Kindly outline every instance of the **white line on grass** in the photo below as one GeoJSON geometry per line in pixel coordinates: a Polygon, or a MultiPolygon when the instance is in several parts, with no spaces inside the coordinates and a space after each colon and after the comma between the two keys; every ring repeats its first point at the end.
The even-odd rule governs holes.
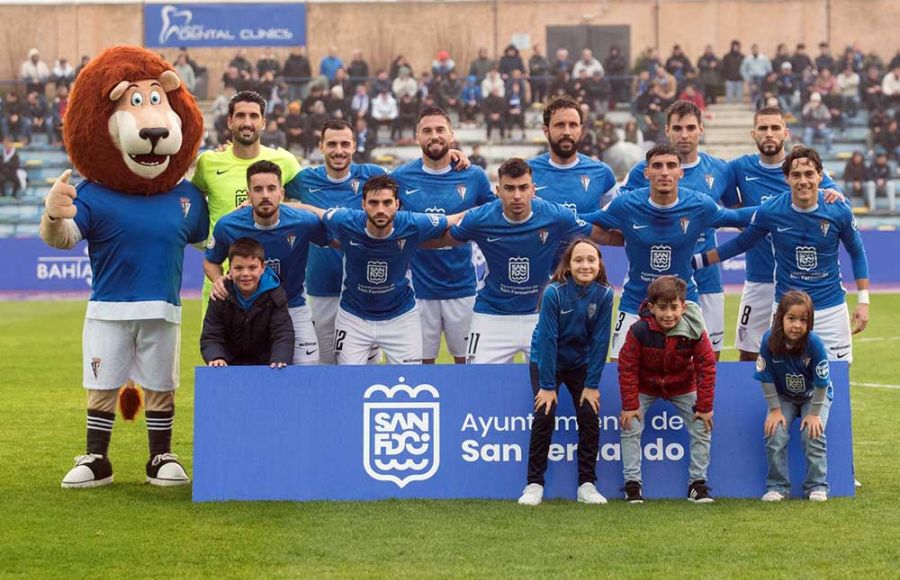
{"type": "Polygon", "coordinates": [[[900,385],[892,384],[871,383],[865,382],[851,382],[850,385],[853,386],[872,388],[882,388],[887,389],[900,390],[900,385]]]}

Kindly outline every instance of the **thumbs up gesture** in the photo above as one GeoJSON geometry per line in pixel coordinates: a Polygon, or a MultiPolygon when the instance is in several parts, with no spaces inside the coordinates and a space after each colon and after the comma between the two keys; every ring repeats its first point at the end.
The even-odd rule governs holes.
{"type": "Polygon", "coordinates": [[[69,169],[62,173],[52,187],[45,200],[46,214],[52,219],[57,219],[74,218],[78,209],[74,206],[73,202],[77,195],[75,187],[68,183],[73,170],[69,169]]]}

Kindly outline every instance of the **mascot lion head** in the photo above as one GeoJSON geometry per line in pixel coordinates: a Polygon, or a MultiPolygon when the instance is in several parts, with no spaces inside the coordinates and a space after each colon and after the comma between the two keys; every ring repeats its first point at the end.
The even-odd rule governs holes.
{"type": "Polygon", "coordinates": [[[118,191],[148,195],[167,191],[176,185],[186,173],[199,148],[203,127],[202,115],[192,95],[182,86],[174,70],[159,56],[142,48],[130,46],[116,46],[103,51],[81,71],[70,95],[64,122],[64,140],[68,155],[78,172],[86,178],[118,191]]]}

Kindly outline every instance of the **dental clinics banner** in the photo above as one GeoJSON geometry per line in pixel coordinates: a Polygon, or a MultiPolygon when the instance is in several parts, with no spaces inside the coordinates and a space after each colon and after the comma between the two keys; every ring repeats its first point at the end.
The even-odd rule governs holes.
{"type": "Polygon", "coordinates": [[[306,5],[302,3],[264,3],[180,4],[144,4],[145,45],[149,48],[198,47],[298,46],[306,44],[306,5]]]}

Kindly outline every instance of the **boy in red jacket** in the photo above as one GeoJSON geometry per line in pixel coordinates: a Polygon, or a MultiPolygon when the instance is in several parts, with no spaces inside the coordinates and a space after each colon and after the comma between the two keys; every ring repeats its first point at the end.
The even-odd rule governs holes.
{"type": "Polygon", "coordinates": [[[619,355],[618,368],[622,402],[621,427],[621,451],[625,484],[626,502],[642,504],[641,457],[641,438],[646,410],[659,398],[670,401],[687,424],[691,439],[688,497],[690,501],[701,503],[714,502],[706,482],[711,436],[716,367],[715,355],[705,329],[699,305],[686,301],[686,283],[675,276],[662,276],[649,285],[647,299],[640,307],[640,320],[631,327],[619,355]]]}

